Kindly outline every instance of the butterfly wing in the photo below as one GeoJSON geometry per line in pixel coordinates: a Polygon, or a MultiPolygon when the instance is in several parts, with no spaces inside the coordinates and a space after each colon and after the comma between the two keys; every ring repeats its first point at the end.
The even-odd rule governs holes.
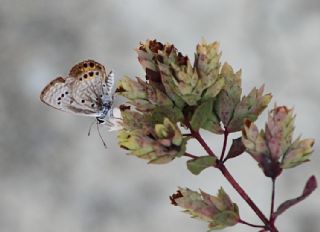
{"type": "Polygon", "coordinates": [[[50,106],[63,111],[84,115],[97,117],[102,115],[103,106],[106,101],[111,101],[112,100],[110,95],[113,81],[113,78],[106,77],[106,74],[104,66],[92,60],[86,60],[74,66],[71,70],[67,78],[59,77],[49,83],[42,92],[40,97],[43,102],[50,106]]]}
{"type": "Polygon", "coordinates": [[[106,79],[105,80],[105,85],[103,85],[104,89],[104,91],[108,96],[112,96],[112,90],[114,83],[114,73],[111,71],[110,71],[106,79]]]}
{"type": "Polygon", "coordinates": [[[104,107],[107,102],[111,103],[112,99],[111,95],[110,82],[107,83],[108,77],[106,77],[106,72],[104,66],[92,60],[88,60],[80,63],[71,69],[69,76],[76,79],[72,85],[72,94],[74,97],[75,101],[82,105],[86,109],[91,109],[101,113],[97,116],[101,116],[104,107]]]}

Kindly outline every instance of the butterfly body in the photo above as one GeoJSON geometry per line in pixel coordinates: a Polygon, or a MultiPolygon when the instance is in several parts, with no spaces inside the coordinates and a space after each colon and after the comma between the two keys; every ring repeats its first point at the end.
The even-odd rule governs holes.
{"type": "Polygon", "coordinates": [[[113,102],[112,89],[114,82],[114,76],[112,72],[107,73],[104,66],[93,60],[86,60],[75,65],[70,71],[68,77],[59,77],[51,81],[43,90],[40,95],[41,101],[50,106],[59,110],[85,116],[96,117],[98,124],[103,124],[113,117],[113,110],[112,106],[113,102]]]}

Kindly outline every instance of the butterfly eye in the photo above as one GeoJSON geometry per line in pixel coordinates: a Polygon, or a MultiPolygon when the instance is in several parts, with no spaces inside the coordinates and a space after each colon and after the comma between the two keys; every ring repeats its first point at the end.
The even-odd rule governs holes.
{"type": "Polygon", "coordinates": [[[105,120],[100,118],[96,118],[99,124],[104,124],[105,122],[105,120]]]}

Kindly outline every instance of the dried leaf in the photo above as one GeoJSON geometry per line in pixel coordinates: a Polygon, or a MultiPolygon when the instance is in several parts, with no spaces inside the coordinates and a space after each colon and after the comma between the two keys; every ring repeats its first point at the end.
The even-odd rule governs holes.
{"type": "Polygon", "coordinates": [[[300,202],[310,195],[317,187],[317,182],[315,176],[311,176],[308,180],[303,191],[302,195],[296,198],[289,200],[286,201],[279,206],[277,210],[274,214],[276,217],[278,216],[294,205],[300,202]]]}
{"type": "Polygon", "coordinates": [[[246,148],[243,143],[242,141],[242,137],[240,137],[236,139],[233,139],[233,141],[228,153],[225,159],[225,160],[229,159],[234,158],[244,153],[246,148]]]}
{"type": "Polygon", "coordinates": [[[220,76],[224,79],[224,86],[223,88],[218,95],[217,98],[215,106],[215,111],[217,115],[224,125],[227,126],[232,117],[234,110],[236,106],[240,100],[241,92],[241,71],[236,72],[235,74],[231,66],[227,63],[225,63],[222,68],[220,76]]]}
{"type": "Polygon", "coordinates": [[[233,226],[238,223],[240,218],[239,214],[239,210],[236,204],[231,201],[230,197],[226,194],[221,187],[217,196],[213,196],[204,192],[200,190],[200,192],[193,191],[187,188],[179,188],[176,194],[173,194],[170,198],[172,204],[181,207],[186,210],[183,212],[190,214],[194,218],[200,219],[200,220],[208,222],[209,230],[213,230],[222,229],[229,226],[233,226]]]}
{"type": "Polygon", "coordinates": [[[162,123],[156,123],[152,122],[152,116],[147,114],[142,114],[132,111],[127,110],[122,112],[123,122],[123,129],[118,132],[118,139],[119,145],[123,148],[130,151],[130,154],[149,161],[149,163],[163,164],[169,162],[175,158],[181,156],[185,153],[188,137],[183,137],[178,127],[167,118],[163,119],[162,123]]]}
{"type": "Polygon", "coordinates": [[[229,132],[234,132],[239,131],[241,130],[243,126],[243,122],[246,120],[251,120],[249,121],[254,122],[265,108],[267,107],[272,97],[271,94],[267,94],[263,95],[264,87],[265,86],[263,86],[258,89],[254,88],[247,96],[242,97],[241,101],[236,106],[231,120],[227,127],[229,132]]]}
{"type": "Polygon", "coordinates": [[[276,178],[282,171],[284,169],[295,167],[309,160],[310,155],[313,151],[314,139],[307,139],[301,140],[299,138],[292,142],[294,127],[294,117],[292,109],[289,109],[285,106],[275,106],[275,108],[269,112],[268,120],[264,130],[258,131],[258,128],[250,121],[246,119],[242,132],[242,141],[246,148],[246,150],[258,163],[263,170],[266,176],[273,178],[276,178]]]}

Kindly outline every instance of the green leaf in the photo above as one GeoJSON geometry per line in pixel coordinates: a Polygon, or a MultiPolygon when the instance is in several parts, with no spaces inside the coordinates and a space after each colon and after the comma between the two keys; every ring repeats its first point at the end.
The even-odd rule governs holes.
{"type": "Polygon", "coordinates": [[[193,130],[197,130],[201,128],[205,129],[214,133],[219,134],[223,133],[223,129],[220,126],[219,120],[216,116],[213,111],[213,98],[209,100],[204,102],[199,106],[196,109],[191,119],[190,123],[193,130]]]}
{"type": "Polygon", "coordinates": [[[160,164],[164,164],[169,162],[185,153],[187,140],[190,138],[182,136],[181,132],[178,126],[168,118],[164,118],[160,123],[153,123],[150,114],[144,113],[144,114],[128,110],[122,111],[123,121],[122,125],[123,127],[118,134],[118,141],[120,146],[125,149],[130,151],[130,154],[142,159],[147,159],[149,163],[160,164]]]}
{"type": "Polygon", "coordinates": [[[211,98],[215,98],[217,96],[224,86],[224,78],[220,76],[219,75],[219,79],[207,89],[206,88],[204,95],[203,93],[202,101],[204,101],[211,98]]]}
{"type": "Polygon", "coordinates": [[[212,156],[205,156],[201,157],[187,161],[187,167],[189,171],[195,175],[196,175],[200,174],[203,170],[211,166],[214,166],[216,163],[216,158],[212,156]]]}
{"type": "Polygon", "coordinates": [[[117,86],[116,93],[127,98],[130,104],[134,105],[140,111],[148,111],[158,106],[171,107],[173,106],[173,103],[167,95],[163,92],[149,84],[144,82],[143,80],[136,76],[136,80],[130,79],[129,77],[125,77],[119,81],[117,86]]]}
{"type": "Polygon", "coordinates": [[[238,223],[239,219],[239,215],[235,212],[231,211],[225,211],[218,214],[217,215],[214,219],[214,223],[210,223],[209,226],[209,231],[215,230],[219,230],[228,227],[233,226],[238,223]]]}
{"type": "Polygon", "coordinates": [[[252,89],[250,93],[246,96],[243,96],[241,100],[237,105],[234,110],[232,118],[228,125],[228,130],[229,132],[233,132],[240,131],[241,130],[243,126],[243,122],[247,119],[253,122],[256,120],[261,113],[268,105],[271,100],[272,96],[271,94],[267,94],[263,95],[264,87],[265,86],[261,86],[259,89],[255,88],[252,89]]]}
{"type": "Polygon", "coordinates": [[[152,111],[152,115],[151,116],[152,122],[156,123],[163,122],[164,118],[169,118],[170,120],[171,121],[175,123],[183,120],[183,114],[179,108],[175,106],[157,106],[159,107],[155,107],[152,111]]]}
{"type": "Polygon", "coordinates": [[[224,63],[224,64],[221,70],[221,74],[224,78],[225,80],[225,84],[224,88],[228,93],[228,94],[232,100],[233,101],[229,103],[233,103],[235,105],[240,101],[241,93],[242,93],[241,84],[241,70],[234,72],[234,71],[231,66],[227,63],[224,63]]]}
{"type": "Polygon", "coordinates": [[[286,169],[295,167],[305,162],[309,161],[310,156],[313,151],[314,139],[302,139],[304,140],[297,139],[290,147],[284,156],[280,166],[285,169],[286,169]]]}
{"type": "Polygon", "coordinates": [[[210,100],[205,102],[198,106],[195,111],[190,122],[191,125],[193,130],[197,130],[201,128],[209,119],[212,113],[213,105],[213,101],[212,99],[210,100]]]}
{"type": "Polygon", "coordinates": [[[224,86],[223,88],[218,95],[217,98],[215,106],[215,110],[219,118],[226,127],[232,118],[234,110],[236,106],[240,100],[242,90],[241,89],[241,71],[239,71],[235,73],[234,72],[231,66],[227,63],[225,63],[222,68],[221,70],[221,74],[220,74],[224,79],[224,86]]]}

